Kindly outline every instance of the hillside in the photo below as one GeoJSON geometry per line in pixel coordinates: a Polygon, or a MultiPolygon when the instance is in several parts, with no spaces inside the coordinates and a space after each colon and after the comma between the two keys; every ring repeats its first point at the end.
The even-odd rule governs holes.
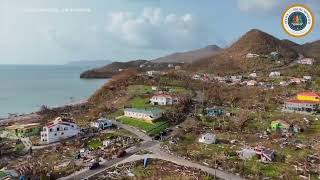
{"type": "Polygon", "coordinates": [[[204,48],[193,50],[185,52],[180,52],[176,53],[166,56],[162,57],[152,60],[152,62],[161,63],[170,63],[175,62],[191,63],[201,59],[210,57],[218,53],[221,49],[219,46],[215,45],[210,45],[204,48]]]}
{"type": "Polygon", "coordinates": [[[307,57],[315,58],[319,63],[320,59],[320,40],[315,41],[310,43],[303,44],[301,47],[301,50],[303,54],[307,57]]]}
{"type": "MultiPolygon", "coordinates": [[[[124,70],[131,69],[133,69],[139,71],[139,72],[143,72],[151,70],[162,70],[169,69],[168,64],[169,66],[169,63],[154,63],[150,61],[144,60],[133,60],[135,61],[121,62],[114,62],[108,65],[102,67],[89,70],[82,73],[81,72],[80,78],[110,78],[115,75],[124,70]]],[[[171,63],[171,64],[176,65],[180,65],[180,63],[171,63]]]]}
{"type": "Polygon", "coordinates": [[[293,61],[298,57],[298,53],[295,49],[291,47],[295,44],[286,40],[282,41],[275,37],[271,35],[256,29],[253,29],[248,32],[242,36],[239,40],[234,43],[229,47],[220,51],[219,53],[208,58],[205,58],[198,61],[189,66],[190,69],[194,71],[201,71],[213,73],[213,72],[225,74],[256,70],[261,69],[266,69],[271,68],[275,66],[279,66],[279,64],[275,64],[274,62],[267,58],[256,58],[253,60],[246,59],[246,55],[249,53],[258,54],[264,56],[268,56],[272,52],[278,52],[281,56],[281,60],[283,64],[287,64],[293,61]]]}

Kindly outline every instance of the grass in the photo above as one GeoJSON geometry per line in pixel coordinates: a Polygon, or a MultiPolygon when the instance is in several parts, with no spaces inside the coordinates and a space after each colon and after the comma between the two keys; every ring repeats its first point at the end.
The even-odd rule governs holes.
{"type": "Polygon", "coordinates": [[[101,140],[97,139],[95,139],[88,142],[88,147],[91,149],[97,149],[103,145],[101,140]]]}
{"type": "Polygon", "coordinates": [[[24,150],[25,146],[21,143],[19,145],[18,143],[15,147],[16,152],[19,153],[20,153],[24,150]]]}
{"type": "Polygon", "coordinates": [[[136,127],[140,129],[150,135],[154,135],[157,134],[165,129],[169,126],[166,122],[160,121],[158,121],[154,123],[150,123],[140,119],[131,118],[127,117],[122,117],[118,119],[121,123],[136,127]]]}
{"type": "Polygon", "coordinates": [[[140,85],[132,85],[128,87],[128,93],[134,95],[141,95],[151,93],[153,93],[152,88],[152,86],[140,85]]]}
{"type": "MultiPolygon", "coordinates": [[[[152,86],[140,85],[132,85],[128,87],[128,90],[129,94],[139,96],[139,95],[150,94],[157,92],[152,90],[152,86]]],[[[185,94],[192,95],[192,91],[183,87],[175,86],[167,86],[165,87],[169,88],[172,93],[185,94]]]]}
{"type": "Polygon", "coordinates": [[[147,98],[143,98],[139,96],[136,97],[131,100],[130,101],[130,105],[134,108],[148,108],[152,106],[149,102],[149,99],[147,98]]]}

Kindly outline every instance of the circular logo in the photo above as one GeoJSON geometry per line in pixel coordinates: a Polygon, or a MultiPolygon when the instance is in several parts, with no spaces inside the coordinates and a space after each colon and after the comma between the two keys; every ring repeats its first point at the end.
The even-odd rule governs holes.
{"type": "Polygon", "coordinates": [[[298,4],[296,4],[291,6],[283,13],[282,18],[282,26],[286,33],[287,33],[291,36],[296,37],[301,37],[305,36],[312,31],[315,22],[313,13],[312,12],[309,8],[304,5],[298,4]]]}

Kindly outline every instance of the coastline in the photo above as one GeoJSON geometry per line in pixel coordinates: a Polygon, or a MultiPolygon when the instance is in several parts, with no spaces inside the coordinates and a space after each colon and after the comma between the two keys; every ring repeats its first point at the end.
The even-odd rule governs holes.
{"type": "MultiPolygon", "coordinates": [[[[22,122],[31,123],[35,122],[39,122],[41,119],[41,115],[37,114],[37,112],[29,112],[31,113],[19,114],[14,117],[9,117],[0,118],[0,126],[9,125],[7,124],[22,122]]],[[[86,104],[89,101],[85,100],[82,100],[74,102],[63,104],[65,105],[57,106],[53,106],[49,107],[50,109],[63,108],[69,107],[73,107],[86,104]]]]}

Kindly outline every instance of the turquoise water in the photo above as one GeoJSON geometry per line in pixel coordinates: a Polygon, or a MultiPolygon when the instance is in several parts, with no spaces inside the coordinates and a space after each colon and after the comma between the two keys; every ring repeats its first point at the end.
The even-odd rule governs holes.
{"type": "Polygon", "coordinates": [[[40,65],[0,65],[0,117],[4,117],[8,115],[8,113],[27,113],[37,111],[41,105],[53,106],[57,106],[86,99],[108,80],[95,79],[91,80],[84,80],[79,78],[81,72],[82,72],[90,67],[81,66],[59,65],[46,66],[40,65]]]}

